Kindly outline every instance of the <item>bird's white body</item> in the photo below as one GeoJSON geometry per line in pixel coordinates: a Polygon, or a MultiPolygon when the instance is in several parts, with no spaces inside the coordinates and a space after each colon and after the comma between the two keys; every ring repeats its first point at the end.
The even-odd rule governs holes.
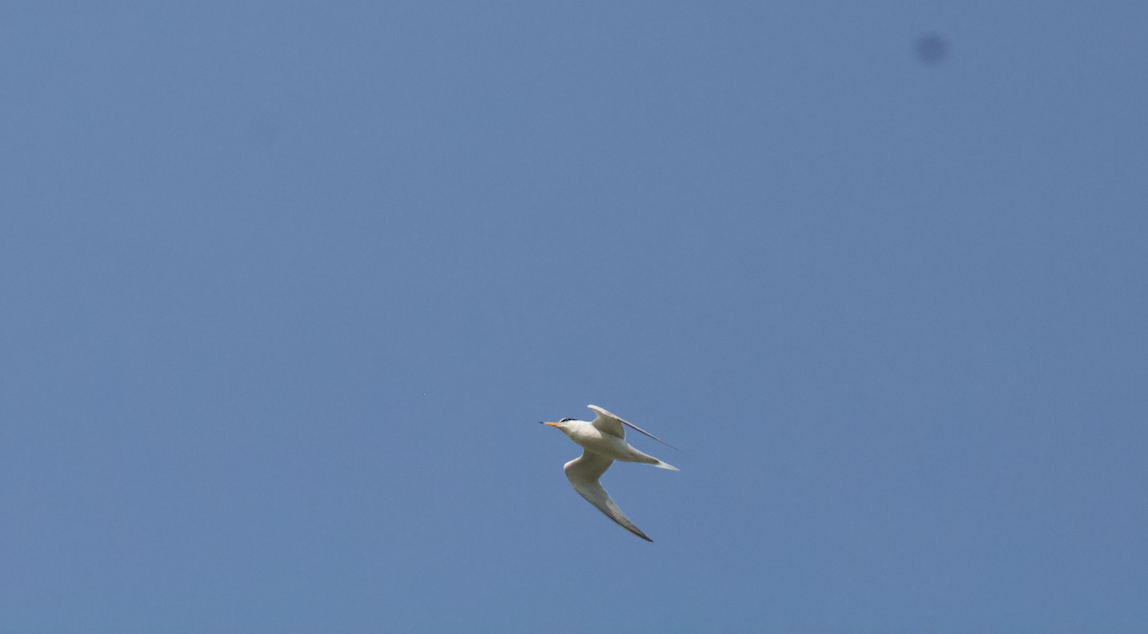
{"type": "Polygon", "coordinates": [[[589,408],[597,413],[597,417],[592,421],[565,419],[559,422],[545,424],[559,428],[572,440],[584,448],[583,455],[564,464],[564,471],[575,490],[598,509],[617,523],[636,535],[648,541],[652,541],[626,517],[614,503],[598,480],[614,461],[633,462],[648,464],[664,469],[678,471],[678,469],[631,446],[625,440],[625,425],[659,441],[663,442],[645,431],[599,407],[590,404],[589,408]]]}
{"type": "Polygon", "coordinates": [[[569,438],[587,450],[610,458],[618,461],[650,464],[665,469],[677,470],[676,468],[636,449],[622,438],[598,430],[591,421],[565,421],[564,426],[560,428],[569,438]]]}

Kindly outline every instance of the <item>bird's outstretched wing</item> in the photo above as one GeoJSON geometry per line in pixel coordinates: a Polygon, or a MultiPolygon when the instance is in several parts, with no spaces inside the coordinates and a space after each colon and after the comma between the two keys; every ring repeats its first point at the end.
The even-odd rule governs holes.
{"type": "Polygon", "coordinates": [[[565,464],[564,472],[576,491],[608,517],[632,533],[643,539],[653,542],[628,519],[614,503],[599,482],[599,478],[610,466],[613,462],[611,458],[585,450],[582,456],[565,464]]]}
{"type": "Polygon", "coordinates": [[[677,450],[677,448],[672,446],[640,428],[595,405],[588,405],[597,415],[594,421],[592,421],[593,426],[603,433],[609,434],[621,438],[625,439],[625,431],[623,425],[627,426],[667,446],[677,450]]]}

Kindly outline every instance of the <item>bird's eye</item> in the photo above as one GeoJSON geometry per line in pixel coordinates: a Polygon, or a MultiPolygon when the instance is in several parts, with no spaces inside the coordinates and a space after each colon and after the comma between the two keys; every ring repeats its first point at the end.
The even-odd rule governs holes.
{"type": "Polygon", "coordinates": [[[560,422],[565,422],[574,420],[576,419],[570,418],[564,418],[559,421],[560,422]]]}

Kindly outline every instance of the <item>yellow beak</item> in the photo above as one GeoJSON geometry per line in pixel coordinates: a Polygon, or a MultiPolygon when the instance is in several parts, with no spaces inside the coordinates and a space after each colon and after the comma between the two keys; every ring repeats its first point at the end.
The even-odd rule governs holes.
{"type": "Polygon", "coordinates": [[[560,427],[561,423],[551,422],[543,422],[542,424],[551,426],[560,427]]]}

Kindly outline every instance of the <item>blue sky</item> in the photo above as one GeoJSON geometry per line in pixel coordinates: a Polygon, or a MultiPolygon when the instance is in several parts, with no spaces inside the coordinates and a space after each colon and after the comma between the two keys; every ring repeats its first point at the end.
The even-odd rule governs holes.
{"type": "Polygon", "coordinates": [[[1148,506],[1144,502],[1148,437],[1148,5],[1132,2],[975,2],[571,3],[10,3],[0,10],[0,508],[0,631],[231,632],[582,632],[597,627],[638,632],[1143,631],[1148,625],[1148,506]],[[572,491],[560,468],[580,450],[540,420],[588,416],[587,403],[604,406],[684,450],[630,439],[682,472],[618,463],[603,478],[615,501],[655,542],[640,541],[606,519],[572,491]],[[940,63],[923,63],[915,44],[930,33],[948,43],[940,63]]]}

